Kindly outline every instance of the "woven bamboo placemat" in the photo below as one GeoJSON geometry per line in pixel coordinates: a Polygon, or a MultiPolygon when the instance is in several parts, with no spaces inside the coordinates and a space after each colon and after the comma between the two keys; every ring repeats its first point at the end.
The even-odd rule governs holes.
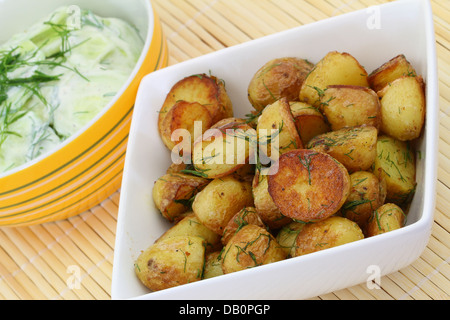
{"type": "MultiPolygon", "coordinates": [[[[94,299],[103,300],[110,299],[114,246],[120,190],[99,205],[80,215],[67,220],[35,226],[18,228],[0,228],[0,300],[34,299],[94,299]]],[[[277,32],[374,5],[390,1],[384,0],[152,0],[162,21],[170,52],[169,63],[171,65],[221,49],[277,32]]],[[[450,0],[432,0],[434,17],[439,71],[440,113],[439,166],[438,170],[437,199],[432,235],[422,256],[410,266],[382,278],[380,290],[369,289],[363,284],[314,298],[314,299],[371,300],[438,300],[449,299],[450,289],[450,131],[450,0]]]]}

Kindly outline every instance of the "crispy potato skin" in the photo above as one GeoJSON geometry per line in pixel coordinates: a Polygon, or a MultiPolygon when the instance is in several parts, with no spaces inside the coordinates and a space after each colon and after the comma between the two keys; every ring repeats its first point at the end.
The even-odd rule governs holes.
{"type": "Polygon", "coordinates": [[[224,82],[219,80],[215,77],[204,74],[199,74],[186,77],[177,82],[168,93],[159,113],[158,122],[158,127],[162,140],[168,149],[172,151],[178,142],[171,141],[173,130],[181,128],[193,131],[194,121],[204,121],[202,130],[206,130],[212,125],[222,119],[233,117],[233,108],[232,103],[226,91],[224,82]]]}
{"type": "Polygon", "coordinates": [[[162,216],[171,222],[175,222],[182,218],[184,213],[188,212],[190,209],[188,204],[191,198],[193,197],[205,187],[210,181],[203,178],[181,173],[168,173],[159,178],[154,184],[152,192],[153,200],[157,209],[161,212],[162,216]]]}
{"type": "Polygon", "coordinates": [[[386,197],[386,183],[384,179],[381,182],[373,173],[365,171],[359,171],[351,174],[350,176],[352,185],[350,193],[340,212],[340,215],[355,222],[362,228],[363,230],[374,210],[378,209],[379,207],[383,205],[386,197]]]}
{"type": "Polygon", "coordinates": [[[371,88],[376,92],[380,91],[384,88],[390,83],[399,78],[405,76],[410,76],[414,77],[418,75],[415,70],[403,54],[400,54],[382,65],[378,68],[371,72],[371,73],[368,77],[368,81],[371,88]]]}
{"type": "Polygon", "coordinates": [[[242,119],[234,118],[227,118],[218,122],[205,132],[203,136],[197,138],[193,147],[193,162],[196,169],[201,172],[209,179],[220,178],[232,174],[249,163],[254,154],[257,136],[256,131],[242,119]]]}
{"type": "Polygon", "coordinates": [[[268,176],[268,190],[275,204],[280,210],[282,214],[296,221],[307,222],[323,220],[336,213],[344,203],[348,196],[350,191],[350,177],[346,168],[328,154],[312,150],[300,149],[302,150],[294,150],[284,154],[279,159],[277,172],[268,176]]]}
{"type": "Polygon", "coordinates": [[[370,237],[385,233],[394,230],[402,228],[405,224],[406,216],[401,208],[395,204],[390,203],[386,203],[386,204],[374,211],[365,229],[365,236],[370,237]]]}
{"type": "Polygon", "coordinates": [[[306,78],[299,93],[299,101],[305,102],[314,106],[319,109],[321,105],[321,97],[328,86],[333,85],[351,85],[368,87],[367,72],[351,54],[332,51],[320,60],[306,78]]]}
{"type": "Polygon", "coordinates": [[[378,131],[375,127],[369,126],[361,126],[357,127],[345,128],[320,135],[315,137],[308,143],[307,148],[329,154],[344,165],[350,173],[357,171],[365,171],[369,170],[374,162],[377,152],[376,145],[377,143],[378,131]]]}
{"type": "Polygon", "coordinates": [[[425,120],[425,94],[423,81],[421,77],[413,77],[405,76],[395,80],[377,93],[381,99],[381,130],[382,132],[402,141],[414,140],[420,136],[425,120]]]}
{"type": "Polygon", "coordinates": [[[416,185],[416,163],[414,150],[410,143],[401,141],[386,135],[380,135],[377,140],[377,156],[374,163],[373,172],[380,179],[385,179],[387,193],[386,202],[391,202],[396,204],[402,206],[410,202],[411,198],[415,191],[416,185]]]}
{"type": "Polygon", "coordinates": [[[331,126],[331,130],[335,131],[343,128],[361,126],[363,125],[372,126],[379,129],[381,120],[381,105],[377,94],[370,88],[358,86],[338,85],[329,86],[321,99],[321,108],[324,114],[331,126]]]}
{"type": "Polygon", "coordinates": [[[201,280],[202,276],[205,259],[205,242],[203,238],[192,236],[178,236],[164,239],[155,243],[142,253],[135,262],[135,271],[138,277],[144,285],[153,291],[157,291],[201,280]]]}
{"type": "Polygon", "coordinates": [[[261,170],[257,170],[253,179],[252,185],[252,189],[254,200],[254,204],[257,211],[263,222],[271,229],[277,229],[291,222],[293,220],[283,215],[279,209],[275,204],[272,198],[269,193],[268,186],[268,178],[267,174],[270,169],[268,168],[262,168],[261,170]]]}
{"type": "Polygon", "coordinates": [[[316,136],[330,131],[331,129],[329,125],[325,119],[322,113],[316,108],[306,103],[296,101],[298,102],[290,102],[290,106],[292,115],[294,119],[297,130],[303,143],[303,144],[307,144],[312,138],[316,136]]]}
{"type": "Polygon", "coordinates": [[[254,267],[280,261],[286,258],[286,254],[280,247],[275,238],[266,229],[256,225],[246,225],[233,236],[223,250],[222,257],[222,269],[225,274],[243,270],[254,267]]]}
{"type": "Polygon", "coordinates": [[[299,91],[304,80],[313,67],[311,63],[303,59],[292,57],[285,57],[272,60],[268,62],[257,71],[249,83],[248,92],[248,98],[250,102],[256,110],[261,111],[268,105],[282,98],[287,98],[289,101],[298,100],[299,91]]]}
{"type": "Polygon", "coordinates": [[[213,231],[222,236],[225,228],[232,217],[244,207],[254,207],[251,186],[251,182],[239,180],[233,176],[226,176],[226,177],[215,179],[206,186],[196,197],[192,205],[192,209],[202,224],[209,228],[213,231]]]}
{"type": "Polygon", "coordinates": [[[284,97],[272,104],[267,106],[263,111],[258,120],[257,131],[259,145],[266,147],[265,152],[267,156],[276,161],[278,159],[279,155],[294,149],[303,148],[303,143],[298,132],[291,110],[289,102],[284,97]],[[272,130],[277,130],[277,133],[272,135],[272,130]],[[274,145],[278,141],[278,146],[274,145]]]}
{"type": "Polygon", "coordinates": [[[244,208],[234,215],[234,217],[230,220],[225,228],[221,241],[223,245],[226,245],[231,237],[242,228],[246,225],[251,224],[259,226],[263,228],[267,228],[263,221],[262,221],[254,207],[248,207],[244,208]]]}
{"type": "Polygon", "coordinates": [[[363,239],[364,237],[363,233],[358,224],[348,219],[337,216],[333,216],[322,221],[305,225],[296,238],[296,247],[294,251],[294,256],[299,256],[330,248],[338,246],[363,239]]]}

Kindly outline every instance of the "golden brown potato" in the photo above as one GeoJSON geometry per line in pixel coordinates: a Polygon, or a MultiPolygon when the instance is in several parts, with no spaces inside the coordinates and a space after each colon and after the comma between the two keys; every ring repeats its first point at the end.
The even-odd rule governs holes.
{"type": "Polygon", "coordinates": [[[353,56],[348,53],[342,53],[333,51],[330,52],[318,62],[314,69],[309,74],[303,83],[299,96],[299,101],[306,102],[320,109],[321,99],[326,88],[331,85],[351,85],[368,87],[367,75],[366,71],[353,56]]]}
{"type": "Polygon", "coordinates": [[[263,222],[271,229],[277,229],[291,222],[291,219],[283,215],[273,201],[273,200],[269,193],[268,186],[268,179],[267,175],[270,169],[271,168],[262,168],[259,170],[257,170],[254,176],[252,185],[252,189],[254,200],[254,204],[257,211],[263,222]]]}
{"type": "Polygon", "coordinates": [[[298,132],[299,132],[301,140],[305,145],[314,137],[320,134],[325,133],[330,131],[331,129],[329,125],[320,111],[316,108],[306,103],[302,102],[290,102],[291,112],[293,116],[296,126],[298,132]]]}
{"type": "Polygon", "coordinates": [[[380,135],[377,141],[377,156],[374,163],[373,172],[381,179],[385,178],[387,194],[385,202],[392,202],[401,206],[408,204],[415,192],[416,184],[416,174],[415,153],[410,143],[401,141],[385,135],[380,135]]]}
{"type": "Polygon", "coordinates": [[[381,131],[399,140],[405,141],[415,139],[420,136],[425,120],[425,94],[423,81],[421,77],[410,77],[406,76],[397,79],[377,93],[381,99],[381,131]]]}
{"type": "Polygon", "coordinates": [[[372,126],[379,129],[381,118],[380,116],[381,108],[378,96],[372,89],[366,87],[342,85],[332,85],[326,89],[322,98],[321,108],[333,131],[348,127],[353,127],[365,125],[372,126]]]}
{"type": "Polygon", "coordinates": [[[289,224],[282,227],[277,234],[276,239],[280,246],[286,253],[287,257],[292,257],[294,254],[296,246],[296,239],[298,235],[306,224],[305,223],[293,221],[289,224]]]}
{"type": "Polygon", "coordinates": [[[175,129],[185,129],[192,131],[190,136],[194,137],[193,127],[195,121],[203,121],[203,130],[207,129],[209,125],[212,125],[222,119],[232,117],[233,115],[233,107],[230,99],[226,91],[224,82],[213,76],[209,76],[205,74],[199,74],[186,77],[177,82],[171,89],[168,94],[159,113],[158,126],[162,140],[169,150],[173,150],[178,141],[172,141],[172,134],[175,129]]]}
{"type": "Polygon", "coordinates": [[[350,175],[352,185],[350,193],[346,201],[342,207],[340,213],[342,216],[355,222],[363,229],[372,214],[374,210],[378,209],[382,204],[383,206],[386,196],[386,184],[385,179],[379,180],[373,173],[365,171],[357,171],[350,175]]]}
{"type": "Polygon", "coordinates": [[[344,165],[350,173],[357,171],[366,171],[370,169],[375,159],[377,150],[376,148],[378,132],[376,128],[371,126],[361,126],[359,127],[345,128],[320,135],[312,139],[307,145],[308,149],[327,153],[344,165]]]}
{"type": "Polygon", "coordinates": [[[403,54],[400,54],[373,71],[368,77],[368,81],[372,89],[376,92],[378,92],[396,79],[405,76],[410,76],[414,77],[417,76],[416,71],[403,54]]]}
{"type": "Polygon", "coordinates": [[[302,83],[307,75],[312,69],[314,65],[306,60],[293,57],[276,58],[268,62],[258,70],[249,83],[248,92],[248,98],[250,102],[256,110],[260,111],[268,105],[273,103],[283,97],[288,99],[289,101],[298,100],[299,93],[302,83]]]}
{"type": "Polygon", "coordinates": [[[153,291],[157,291],[197,281],[202,279],[203,269],[205,261],[205,239],[193,236],[178,236],[164,239],[155,243],[142,253],[135,262],[135,272],[142,283],[147,287],[153,291]]]}
{"type": "Polygon", "coordinates": [[[210,181],[203,178],[181,173],[170,173],[162,176],[156,181],[153,187],[152,194],[155,205],[162,215],[165,218],[171,222],[175,222],[184,216],[182,215],[190,210],[193,199],[197,193],[201,191],[210,181]]]}
{"type": "Polygon", "coordinates": [[[245,207],[233,216],[228,223],[224,230],[223,237],[222,235],[221,241],[223,245],[226,245],[232,236],[246,225],[250,224],[257,225],[261,227],[266,228],[265,224],[263,222],[259,216],[255,208],[253,207],[245,207]]]}
{"type": "Polygon", "coordinates": [[[163,234],[157,241],[161,241],[165,239],[170,237],[181,236],[195,236],[203,238],[205,242],[207,252],[217,250],[221,247],[220,236],[202,224],[191,210],[183,219],[178,222],[163,234]]]}
{"type": "Polygon", "coordinates": [[[350,191],[350,178],[346,168],[329,155],[318,151],[302,149],[303,150],[294,150],[284,154],[279,159],[277,172],[268,176],[268,184],[269,192],[274,202],[283,215],[300,222],[308,222],[321,220],[325,219],[334,214],[341,208],[348,196],[350,191]]]}
{"type": "Polygon", "coordinates": [[[254,207],[251,186],[251,182],[241,181],[233,176],[226,176],[226,177],[215,179],[211,182],[196,196],[192,206],[193,211],[200,221],[203,224],[218,234],[222,236],[225,228],[232,217],[244,207],[254,207]]]}
{"type": "Polygon", "coordinates": [[[225,274],[275,262],[285,259],[286,255],[284,251],[279,245],[274,237],[264,228],[254,225],[246,225],[233,236],[223,250],[222,255],[222,269],[225,274]]]}
{"type": "Polygon", "coordinates": [[[256,131],[241,119],[233,118],[228,118],[222,120],[215,124],[194,142],[193,153],[192,157],[194,166],[196,170],[203,173],[206,178],[213,179],[223,177],[231,174],[247,164],[249,164],[253,158],[256,147],[256,131]]]}
{"type": "Polygon", "coordinates": [[[365,230],[365,236],[370,237],[402,228],[405,224],[406,216],[402,209],[396,205],[391,203],[387,203],[373,212],[372,216],[370,217],[369,221],[365,230]]]}
{"type": "Polygon", "coordinates": [[[295,124],[291,111],[289,103],[285,98],[283,98],[266,107],[259,118],[257,128],[259,146],[267,156],[276,161],[280,155],[290,150],[303,148],[303,144],[295,124]],[[277,130],[273,134],[272,130],[277,130]]]}
{"type": "Polygon", "coordinates": [[[326,249],[338,246],[363,239],[364,236],[362,231],[358,224],[348,219],[338,216],[333,216],[321,221],[305,225],[296,238],[296,247],[294,252],[294,256],[299,256],[326,249]]]}
{"type": "Polygon", "coordinates": [[[206,255],[203,275],[203,279],[208,279],[216,277],[224,274],[222,269],[221,256],[221,251],[216,251],[206,255]]]}

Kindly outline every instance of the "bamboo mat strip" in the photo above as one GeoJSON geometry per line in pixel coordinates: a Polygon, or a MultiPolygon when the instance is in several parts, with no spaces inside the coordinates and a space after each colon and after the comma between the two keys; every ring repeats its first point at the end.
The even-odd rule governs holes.
{"type": "MultiPolygon", "coordinates": [[[[80,215],[63,221],[22,228],[0,228],[0,300],[34,299],[97,300],[110,299],[114,246],[120,191],[119,190],[101,204],[80,215]]],[[[169,66],[174,64],[231,46],[319,20],[391,1],[382,0],[154,0],[153,3],[160,17],[169,48],[169,66]]],[[[440,132],[438,157],[439,161],[435,218],[429,243],[420,258],[408,267],[383,277],[381,281],[381,288],[369,290],[365,283],[313,298],[311,300],[432,300],[449,299],[450,291],[450,133],[450,2],[445,0],[432,0],[432,7],[434,14],[439,73],[440,132]]]]}

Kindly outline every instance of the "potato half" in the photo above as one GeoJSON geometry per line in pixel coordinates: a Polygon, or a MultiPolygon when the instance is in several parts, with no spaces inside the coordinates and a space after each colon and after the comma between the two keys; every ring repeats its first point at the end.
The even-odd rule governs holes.
{"type": "Polygon", "coordinates": [[[232,217],[244,207],[254,207],[251,185],[251,182],[241,181],[233,176],[226,176],[226,177],[215,179],[211,182],[196,196],[192,206],[193,211],[203,225],[209,228],[218,234],[222,236],[225,228],[232,217]]]}
{"type": "Polygon", "coordinates": [[[353,127],[365,125],[372,126],[379,129],[381,118],[381,108],[379,99],[376,93],[371,89],[366,87],[342,85],[328,86],[321,100],[322,102],[321,107],[326,118],[330,124],[333,131],[348,127],[353,127]]]}
{"type": "Polygon", "coordinates": [[[282,248],[279,245],[274,237],[266,229],[256,225],[246,225],[233,236],[223,250],[222,255],[222,269],[225,274],[263,265],[279,261],[286,258],[286,254],[282,248]]]}
{"type": "Polygon", "coordinates": [[[412,145],[408,142],[404,142],[385,135],[380,135],[377,141],[377,156],[374,163],[373,172],[381,179],[385,179],[387,193],[386,202],[392,202],[401,206],[408,204],[415,192],[416,184],[416,167],[415,154],[412,145]]]}
{"type": "Polygon", "coordinates": [[[162,216],[171,222],[175,222],[181,219],[186,212],[190,211],[193,200],[197,193],[200,191],[211,181],[203,178],[181,173],[168,173],[159,178],[154,184],[152,192],[153,200],[156,207],[160,212],[162,216]]]}
{"type": "Polygon", "coordinates": [[[366,171],[359,171],[351,174],[350,176],[352,185],[350,193],[347,199],[341,209],[340,214],[344,217],[349,219],[357,223],[363,229],[373,212],[375,210],[384,204],[386,196],[386,183],[385,179],[379,180],[373,173],[366,171]]]}
{"type": "Polygon", "coordinates": [[[303,148],[303,143],[298,132],[291,110],[289,102],[284,97],[265,108],[258,120],[257,130],[258,138],[258,145],[268,157],[276,161],[280,155],[290,150],[303,148]]]}
{"type": "Polygon", "coordinates": [[[201,280],[205,261],[205,239],[193,236],[178,236],[176,237],[171,237],[155,243],[142,253],[135,262],[135,272],[142,283],[147,287],[153,291],[157,291],[201,280]]]}
{"type": "Polygon", "coordinates": [[[266,228],[266,226],[259,216],[255,208],[253,207],[245,207],[233,216],[230,220],[225,228],[221,241],[223,245],[226,245],[232,236],[246,225],[250,224],[257,225],[261,227],[266,228]]]}
{"type": "Polygon", "coordinates": [[[418,75],[413,67],[403,54],[400,54],[382,65],[378,68],[371,72],[368,77],[368,81],[372,89],[376,92],[380,91],[384,88],[390,83],[399,78],[405,76],[410,76],[414,77],[418,75]]]}
{"type": "Polygon", "coordinates": [[[263,65],[255,74],[249,83],[248,92],[248,98],[250,102],[256,110],[260,111],[268,105],[273,103],[283,97],[288,99],[289,101],[298,100],[299,92],[304,80],[313,67],[311,63],[306,60],[293,57],[284,57],[272,60],[263,65]]]}
{"type": "Polygon", "coordinates": [[[296,246],[294,252],[294,256],[299,256],[330,248],[338,246],[360,240],[364,238],[363,232],[357,223],[345,218],[337,216],[334,216],[319,222],[305,225],[296,238],[296,246]]]}
{"type": "Polygon", "coordinates": [[[370,237],[402,228],[404,225],[406,220],[406,216],[404,212],[400,207],[395,204],[387,203],[373,212],[367,225],[365,232],[366,237],[370,237]]]}
{"type": "Polygon", "coordinates": [[[269,192],[275,204],[280,210],[282,214],[296,221],[305,222],[316,221],[325,219],[334,214],[341,208],[348,196],[350,191],[350,177],[346,168],[328,154],[312,150],[301,149],[303,150],[294,150],[284,154],[279,159],[277,172],[268,176],[268,184],[269,192]]]}
{"type": "Polygon", "coordinates": [[[421,77],[412,77],[406,76],[397,79],[377,93],[381,99],[381,131],[386,134],[403,141],[416,139],[420,136],[425,120],[425,111],[426,107],[424,87],[423,81],[421,77]]]}
{"type": "Polygon", "coordinates": [[[203,121],[202,130],[206,130],[210,126],[222,119],[234,116],[232,103],[226,91],[224,82],[211,75],[201,74],[186,77],[177,82],[170,90],[160,110],[158,120],[158,127],[162,140],[168,149],[172,151],[179,141],[172,141],[172,134],[175,129],[185,129],[189,131],[194,138],[194,121],[203,121]]]}
{"type": "Polygon", "coordinates": [[[375,159],[377,150],[376,148],[378,131],[375,127],[369,126],[361,126],[359,127],[345,128],[335,131],[330,132],[317,136],[310,141],[307,146],[310,149],[330,154],[333,157],[345,166],[350,173],[357,171],[365,171],[370,169],[375,159]]]}
{"type": "Polygon", "coordinates": [[[335,51],[330,52],[318,62],[314,68],[304,81],[299,96],[299,100],[307,103],[319,108],[322,102],[321,99],[327,87],[331,85],[351,85],[368,87],[367,75],[366,71],[353,56],[348,53],[343,53],[335,51]]]}
{"type": "Polygon", "coordinates": [[[202,136],[198,137],[194,143],[192,158],[195,169],[203,174],[206,178],[213,179],[223,177],[235,172],[252,161],[257,145],[257,135],[255,130],[241,119],[233,118],[228,118],[220,121],[207,130],[202,136]]]}
{"type": "Polygon", "coordinates": [[[316,108],[306,103],[302,102],[290,102],[291,112],[295,122],[297,130],[303,143],[306,144],[314,137],[320,134],[325,133],[330,131],[331,129],[329,125],[325,119],[322,113],[316,108]]]}

